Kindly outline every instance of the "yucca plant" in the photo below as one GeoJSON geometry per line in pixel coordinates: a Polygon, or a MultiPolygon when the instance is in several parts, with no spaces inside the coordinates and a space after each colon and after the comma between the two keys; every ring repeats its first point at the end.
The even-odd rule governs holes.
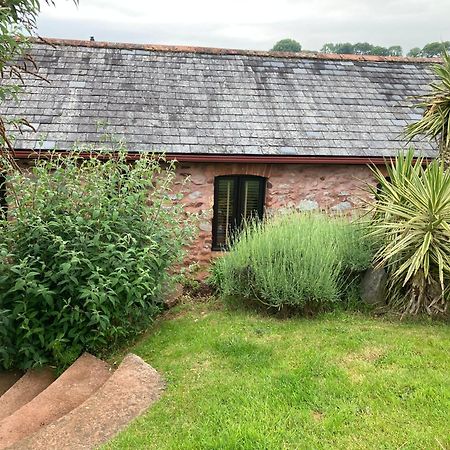
{"type": "Polygon", "coordinates": [[[381,246],[375,256],[375,267],[383,267],[388,271],[389,304],[405,314],[416,314],[422,312],[430,314],[444,313],[448,306],[450,294],[450,169],[446,169],[441,161],[435,160],[425,167],[423,158],[414,159],[414,152],[412,149],[386,165],[387,172],[386,177],[377,167],[373,167],[372,171],[378,184],[376,199],[372,205],[372,234],[381,246]]]}
{"type": "Polygon", "coordinates": [[[444,51],[442,63],[435,64],[431,67],[437,79],[430,84],[430,92],[417,98],[420,102],[415,106],[424,110],[423,117],[418,121],[411,124],[406,127],[405,135],[408,140],[420,135],[436,140],[438,144],[440,158],[448,168],[450,165],[450,55],[444,51]]]}

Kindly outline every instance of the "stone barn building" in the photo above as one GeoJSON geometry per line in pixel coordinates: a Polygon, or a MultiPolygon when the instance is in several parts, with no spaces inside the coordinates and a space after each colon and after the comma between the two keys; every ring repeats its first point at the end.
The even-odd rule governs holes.
{"type": "MultiPolygon", "coordinates": [[[[421,112],[411,107],[411,96],[423,93],[431,79],[430,60],[393,57],[297,53],[286,53],[58,40],[50,39],[43,43],[33,43],[32,53],[42,75],[48,82],[33,78],[26,79],[26,87],[17,102],[2,103],[2,113],[11,117],[26,117],[36,129],[17,136],[15,144],[18,158],[27,158],[35,150],[70,150],[76,142],[97,144],[104,132],[97,127],[99,122],[106,124],[109,132],[125,141],[132,159],[144,152],[164,152],[168,159],[176,159],[179,177],[191,176],[190,190],[182,200],[191,211],[202,212],[199,239],[190,253],[190,261],[208,261],[214,251],[223,249],[228,235],[246,217],[263,215],[265,211],[293,207],[302,210],[327,209],[344,212],[361,204],[362,183],[372,180],[367,163],[381,164],[407,145],[402,136],[405,125],[421,117],[421,112]]],[[[415,146],[422,155],[432,157],[435,153],[428,142],[415,142],[415,146]]]]}

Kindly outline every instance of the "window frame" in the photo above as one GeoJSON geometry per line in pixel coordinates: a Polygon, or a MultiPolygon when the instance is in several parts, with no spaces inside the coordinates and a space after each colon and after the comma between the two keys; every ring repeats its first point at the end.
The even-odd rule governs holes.
{"type": "Polygon", "coordinates": [[[213,209],[212,232],[212,244],[211,249],[214,251],[227,251],[227,245],[217,244],[218,213],[219,201],[218,195],[219,189],[219,182],[222,180],[234,180],[233,204],[232,221],[235,222],[232,229],[238,229],[242,224],[244,204],[244,191],[243,187],[246,180],[255,180],[259,181],[258,201],[258,215],[259,219],[262,219],[264,215],[267,179],[264,177],[256,175],[241,175],[224,175],[216,176],[214,180],[214,200],[213,209]]]}

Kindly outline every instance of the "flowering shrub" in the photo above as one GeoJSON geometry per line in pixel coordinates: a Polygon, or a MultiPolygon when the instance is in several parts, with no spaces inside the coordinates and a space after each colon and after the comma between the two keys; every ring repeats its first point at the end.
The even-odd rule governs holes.
{"type": "Polygon", "coordinates": [[[81,158],[77,151],[64,156],[56,154],[49,158],[39,159],[28,175],[16,171],[8,177],[10,207],[7,220],[2,220],[0,236],[0,368],[16,367],[24,369],[45,364],[68,365],[83,351],[95,353],[108,349],[119,340],[137,334],[162,307],[162,291],[166,281],[168,268],[179,259],[193,228],[171,193],[175,169],[160,159],[143,157],[131,165],[126,159],[126,152],[121,150],[114,153],[92,153],[90,158],[81,158]]]}

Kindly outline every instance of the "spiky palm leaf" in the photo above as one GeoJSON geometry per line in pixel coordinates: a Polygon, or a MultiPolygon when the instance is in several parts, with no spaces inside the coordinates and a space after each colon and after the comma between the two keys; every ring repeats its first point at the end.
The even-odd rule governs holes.
{"type": "Polygon", "coordinates": [[[372,234],[382,243],[375,257],[376,266],[387,268],[389,278],[389,294],[391,303],[407,314],[413,314],[424,311],[431,314],[444,312],[450,300],[450,169],[445,169],[442,163],[435,161],[425,167],[421,158],[414,161],[414,153],[411,149],[406,155],[401,155],[387,165],[387,177],[376,167],[372,168],[373,173],[381,188],[372,206],[373,213],[372,234]]]}
{"type": "Polygon", "coordinates": [[[418,135],[422,135],[437,140],[439,147],[440,157],[448,167],[450,164],[450,55],[446,52],[443,53],[443,62],[432,66],[433,71],[436,76],[437,80],[430,84],[431,91],[424,95],[418,97],[419,102],[416,106],[424,110],[423,117],[418,121],[407,126],[405,133],[406,139],[411,140],[418,135]]]}

